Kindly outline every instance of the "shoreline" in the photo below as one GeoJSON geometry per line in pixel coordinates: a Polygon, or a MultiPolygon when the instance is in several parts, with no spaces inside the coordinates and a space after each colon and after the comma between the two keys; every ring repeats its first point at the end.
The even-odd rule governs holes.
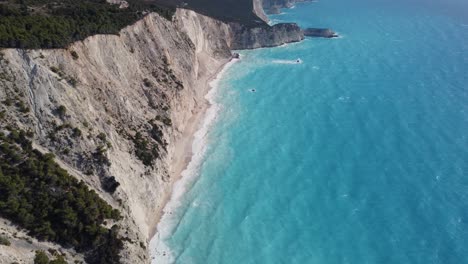
{"type": "Polygon", "coordinates": [[[149,249],[152,261],[155,257],[157,249],[153,243],[162,238],[157,235],[161,232],[160,225],[164,224],[165,217],[172,216],[172,211],[177,205],[171,207],[171,203],[182,197],[185,193],[185,189],[181,192],[176,192],[177,187],[184,187],[187,182],[183,181],[196,175],[190,169],[190,165],[195,165],[198,169],[201,164],[193,164],[198,153],[203,156],[204,150],[194,144],[197,143],[197,134],[200,133],[207,135],[205,129],[209,129],[216,118],[216,115],[210,119],[209,111],[213,109],[215,106],[209,97],[217,90],[218,86],[215,82],[220,80],[225,72],[235,63],[240,59],[231,58],[224,63],[215,71],[213,75],[205,80],[202,103],[196,108],[194,113],[188,122],[187,128],[183,133],[179,140],[182,141],[182,145],[175,148],[174,153],[174,157],[182,157],[170,165],[173,169],[171,173],[173,177],[171,189],[165,196],[163,200],[161,209],[157,213],[155,220],[156,225],[150,227],[150,234],[149,249]]]}
{"type": "MultiPolygon", "coordinates": [[[[160,227],[166,216],[172,216],[172,211],[167,210],[173,200],[182,197],[186,190],[179,194],[179,197],[175,197],[178,185],[183,184],[183,180],[193,175],[184,175],[185,172],[190,170],[190,166],[194,161],[194,159],[198,152],[195,146],[197,139],[197,133],[204,129],[204,122],[213,123],[216,117],[211,120],[207,120],[208,111],[214,106],[208,97],[211,93],[216,91],[218,84],[212,84],[223,76],[224,72],[241,59],[232,57],[224,62],[218,69],[214,71],[213,75],[206,79],[203,86],[203,92],[202,103],[194,109],[195,112],[188,122],[188,130],[184,131],[179,140],[183,141],[182,146],[177,146],[174,151],[174,157],[181,157],[174,162],[173,159],[169,164],[171,170],[170,174],[172,179],[170,191],[165,194],[161,206],[156,215],[153,224],[149,226],[149,235],[148,248],[151,262],[156,259],[158,248],[154,243],[159,242],[163,244],[162,238],[157,236],[161,232],[160,227]]],[[[254,48],[257,49],[263,49],[277,47],[285,47],[291,44],[298,44],[305,40],[295,42],[285,43],[279,46],[254,48]]],[[[163,257],[170,258],[170,249],[166,247],[168,251],[163,257]]],[[[301,2],[314,2],[314,0],[304,0],[300,1],[294,1],[294,3],[301,2]]],[[[170,261],[158,260],[158,263],[170,263],[170,261]]],[[[203,155],[204,149],[199,150],[203,155]]],[[[262,11],[266,11],[261,5],[262,11]]],[[[269,15],[266,16],[269,21],[269,15]]],[[[284,8],[289,8],[285,6],[284,8]]],[[[235,50],[230,51],[234,52],[235,50]]]]}

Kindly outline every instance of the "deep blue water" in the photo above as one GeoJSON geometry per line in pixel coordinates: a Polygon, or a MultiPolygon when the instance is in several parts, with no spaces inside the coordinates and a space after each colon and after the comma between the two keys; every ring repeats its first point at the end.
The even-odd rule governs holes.
{"type": "Polygon", "coordinates": [[[468,1],[454,0],[358,0],[352,1],[322,0],[316,3],[299,4],[294,8],[272,18],[274,22],[293,21],[303,26],[331,27],[343,36],[338,39],[309,39],[300,43],[277,48],[241,52],[242,60],[231,67],[220,82],[215,99],[220,108],[216,120],[207,137],[207,147],[196,181],[189,181],[186,192],[173,214],[171,226],[163,241],[170,249],[165,255],[175,263],[218,264],[256,263],[379,264],[387,263],[454,264],[468,263],[468,1]],[[296,58],[302,59],[302,64],[293,64],[296,58]]]}

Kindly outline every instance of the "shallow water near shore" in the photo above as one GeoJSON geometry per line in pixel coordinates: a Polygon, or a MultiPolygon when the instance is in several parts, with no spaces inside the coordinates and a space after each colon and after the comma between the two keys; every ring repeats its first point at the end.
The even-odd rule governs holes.
{"type": "Polygon", "coordinates": [[[197,162],[185,172],[187,180],[172,201],[172,208],[160,226],[159,239],[151,245],[156,257],[154,263],[194,263],[198,264],[275,263],[361,264],[366,263],[426,263],[460,264],[468,259],[468,46],[468,2],[459,0],[409,0],[358,0],[347,3],[339,0],[324,0],[314,3],[300,4],[282,14],[271,17],[274,22],[293,21],[304,27],[331,27],[343,37],[336,39],[311,39],[277,48],[242,51],[242,59],[229,68],[211,95],[217,106],[210,111],[214,125],[196,136],[197,162]]]}

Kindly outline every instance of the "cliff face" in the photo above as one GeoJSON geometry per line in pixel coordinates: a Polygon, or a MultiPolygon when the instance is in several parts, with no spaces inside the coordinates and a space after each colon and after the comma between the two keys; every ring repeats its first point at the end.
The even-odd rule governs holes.
{"type": "MultiPolygon", "coordinates": [[[[127,240],[123,253],[123,263],[137,263],[148,262],[148,254],[145,246],[154,230],[161,209],[169,195],[171,187],[183,168],[187,158],[185,150],[190,148],[189,141],[184,137],[194,129],[193,121],[200,116],[205,102],[203,97],[207,90],[206,82],[231,57],[228,45],[231,33],[228,26],[216,20],[185,10],[178,10],[173,23],[153,14],[121,31],[120,36],[104,35],[94,36],[70,46],[68,50],[33,50],[29,51],[12,49],[3,50],[1,65],[0,98],[21,101],[31,109],[28,113],[21,113],[13,106],[0,106],[7,114],[1,125],[10,125],[33,131],[35,147],[42,151],[55,153],[60,164],[78,178],[83,180],[123,214],[121,234],[127,240]],[[152,166],[145,166],[137,155],[136,132],[150,145],[159,150],[152,166]],[[103,191],[102,181],[114,177],[120,185],[113,194],[103,191]],[[71,135],[78,128],[83,134],[78,137],[71,135]],[[98,149],[105,158],[95,159],[98,149]],[[57,114],[57,109],[66,109],[65,113],[57,114]]],[[[19,248],[6,248],[0,257],[0,261],[31,261],[33,254],[29,245],[24,251],[19,248]]],[[[42,248],[41,243],[37,243],[37,248],[42,248]]]]}
{"type": "Polygon", "coordinates": [[[264,21],[268,23],[269,20],[265,12],[263,5],[262,0],[253,0],[253,10],[256,15],[264,21]]]}
{"type": "Polygon", "coordinates": [[[267,14],[279,14],[281,10],[279,9],[284,8],[290,8],[296,3],[311,1],[313,0],[254,0],[262,3],[259,4],[263,7],[263,8],[267,14]]]}
{"type": "MultiPolygon", "coordinates": [[[[284,23],[275,25],[270,27],[264,26],[249,27],[236,23],[229,23],[233,32],[233,42],[230,47],[233,49],[251,49],[263,47],[272,47],[281,45],[286,43],[297,42],[304,39],[304,34],[299,26],[294,23],[284,23]]],[[[271,10],[272,7],[278,8],[289,7],[295,2],[303,1],[305,0],[253,0],[253,12],[264,21],[268,22],[269,20],[265,12],[267,10],[271,10]]]]}
{"type": "Polygon", "coordinates": [[[233,36],[233,41],[231,45],[231,49],[252,49],[264,47],[272,47],[281,45],[287,43],[298,42],[304,39],[304,33],[298,25],[293,23],[285,23],[283,24],[279,24],[269,27],[247,27],[237,24],[231,24],[234,33],[233,36]]]}
{"type": "MultiPolygon", "coordinates": [[[[171,192],[173,183],[177,180],[191,156],[191,138],[206,108],[205,95],[208,89],[207,83],[230,58],[230,49],[241,49],[276,46],[303,39],[303,32],[294,24],[284,24],[271,27],[248,27],[235,23],[227,24],[188,10],[178,9],[173,21],[169,21],[156,14],[150,14],[135,24],[124,28],[119,35],[97,35],[71,45],[68,49],[36,50],[5,49],[0,51],[0,101],[8,99],[17,103],[12,105],[0,104],[0,111],[4,116],[0,127],[10,125],[34,133],[34,147],[40,151],[54,153],[59,164],[77,178],[82,180],[110,204],[121,211],[123,218],[120,222],[120,235],[126,240],[122,254],[122,263],[141,263],[150,262],[147,247],[150,238],[154,234],[159,215],[171,192]],[[30,110],[18,109],[17,104],[23,105],[30,110]]],[[[32,239],[32,244],[24,243],[23,239],[31,240],[25,233],[23,238],[15,238],[12,234],[19,231],[8,224],[0,228],[11,236],[12,246],[1,248],[0,263],[14,261],[30,263],[36,249],[58,249],[81,260],[81,255],[70,250],[32,239]]]]}

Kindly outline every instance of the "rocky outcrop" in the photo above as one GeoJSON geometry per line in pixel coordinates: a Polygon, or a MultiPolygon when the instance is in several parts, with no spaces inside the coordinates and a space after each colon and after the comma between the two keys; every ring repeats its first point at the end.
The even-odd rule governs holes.
{"type": "Polygon", "coordinates": [[[253,0],[253,10],[256,15],[260,18],[267,23],[268,23],[269,20],[265,12],[262,1],[264,0],[253,0]]]}
{"type": "Polygon", "coordinates": [[[316,37],[329,38],[333,38],[338,37],[338,34],[334,32],[334,31],[330,29],[314,28],[308,28],[304,30],[304,35],[310,37],[316,37]]]}
{"type": "MultiPolygon", "coordinates": [[[[254,26],[231,22],[229,24],[232,31],[232,41],[230,44],[231,49],[239,50],[242,49],[253,49],[263,47],[273,47],[282,45],[288,43],[297,42],[304,39],[304,34],[297,24],[293,23],[283,23],[271,26],[267,25],[268,24],[254,26]]],[[[268,18],[264,11],[265,3],[270,4],[269,0],[253,0],[253,12],[264,21],[268,23],[268,18]]]]}
{"type": "Polygon", "coordinates": [[[304,35],[303,32],[297,24],[291,23],[286,23],[282,24],[278,24],[273,26],[253,27],[248,27],[237,24],[230,24],[233,31],[233,39],[231,45],[231,49],[253,49],[263,47],[272,47],[281,45],[287,43],[298,42],[304,39],[304,35]]]}
{"type": "Polygon", "coordinates": [[[129,7],[129,3],[127,1],[123,0],[107,0],[108,3],[112,4],[119,5],[119,8],[124,9],[122,8],[127,8],[129,7]]]}
{"type": "Polygon", "coordinates": [[[281,8],[291,8],[296,3],[313,1],[311,0],[254,0],[257,1],[261,1],[261,6],[262,4],[263,8],[267,14],[278,14],[281,12],[281,8]]]}

